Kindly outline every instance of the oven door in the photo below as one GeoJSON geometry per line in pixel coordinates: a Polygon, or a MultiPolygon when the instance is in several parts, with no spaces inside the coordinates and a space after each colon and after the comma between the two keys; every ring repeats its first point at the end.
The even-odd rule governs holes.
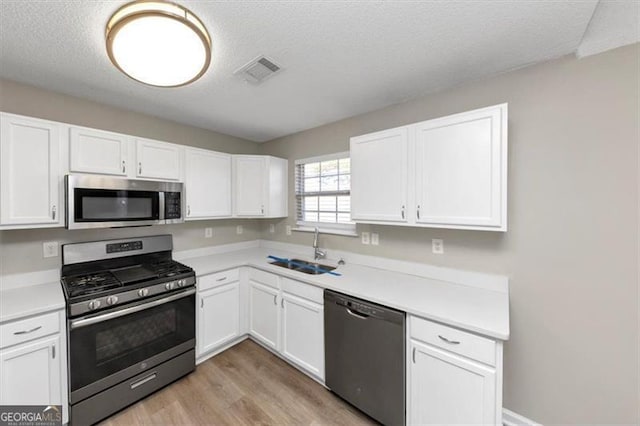
{"type": "Polygon", "coordinates": [[[195,287],[188,290],[145,300],[140,303],[126,306],[69,321],[69,352],[70,402],[74,404],[80,401],[187,351],[195,348],[195,287]]]}

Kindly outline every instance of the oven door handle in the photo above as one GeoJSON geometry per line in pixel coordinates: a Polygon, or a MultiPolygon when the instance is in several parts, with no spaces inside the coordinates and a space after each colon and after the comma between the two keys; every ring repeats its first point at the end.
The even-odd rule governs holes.
{"type": "Polygon", "coordinates": [[[151,308],[169,302],[173,301],[195,294],[197,290],[194,288],[189,289],[189,290],[150,302],[99,315],[87,318],[76,319],[70,322],[70,328],[75,329],[94,324],[116,318],[151,308]]]}

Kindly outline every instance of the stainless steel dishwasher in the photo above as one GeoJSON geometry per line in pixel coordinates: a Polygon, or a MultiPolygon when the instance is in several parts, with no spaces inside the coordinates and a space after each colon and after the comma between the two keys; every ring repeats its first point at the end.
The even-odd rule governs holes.
{"type": "Polygon", "coordinates": [[[325,353],[325,375],[326,385],[335,393],[381,423],[388,425],[405,425],[405,313],[369,302],[325,289],[324,295],[325,353]]]}

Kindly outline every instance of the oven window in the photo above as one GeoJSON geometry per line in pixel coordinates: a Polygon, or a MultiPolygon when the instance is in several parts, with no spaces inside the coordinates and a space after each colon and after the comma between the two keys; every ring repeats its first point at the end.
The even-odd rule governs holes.
{"type": "Polygon", "coordinates": [[[102,365],[118,358],[123,357],[139,348],[172,335],[177,331],[176,313],[174,309],[168,309],[159,311],[145,317],[96,333],[95,337],[96,341],[96,361],[97,365],[102,365]]]}
{"type": "Polygon", "coordinates": [[[159,196],[158,192],[146,191],[102,190],[76,188],[74,194],[75,200],[74,213],[75,221],[82,222],[119,221],[146,220],[155,220],[159,219],[159,196]]]}
{"type": "Polygon", "coordinates": [[[180,299],[136,312],[77,328],[70,328],[69,347],[71,390],[75,391],[130,367],[135,366],[179,345],[195,342],[195,294],[180,299]]]}

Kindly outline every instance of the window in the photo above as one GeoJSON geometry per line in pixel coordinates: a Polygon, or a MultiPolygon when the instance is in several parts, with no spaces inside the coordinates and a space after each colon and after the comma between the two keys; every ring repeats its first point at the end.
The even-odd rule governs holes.
{"type": "Polygon", "coordinates": [[[351,181],[349,152],[327,156],[300,160],[296,160],[296,183],[297,221],[298,225],[312,227],[319,226],[325,229],[334,229],[354,232],[355,226],[351,219],[350,185],[351,181]]]}

